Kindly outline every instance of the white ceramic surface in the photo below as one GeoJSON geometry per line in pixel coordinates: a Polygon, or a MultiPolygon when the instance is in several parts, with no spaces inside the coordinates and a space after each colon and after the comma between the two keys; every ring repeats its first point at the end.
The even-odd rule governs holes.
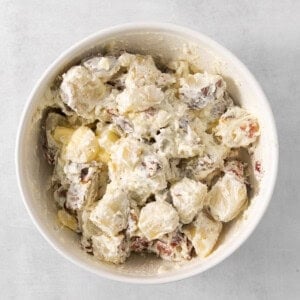
{"type": "Polygon", "coordinates": [[[272,114],[266,98],[259,85],[244,65],[227,50],[202,34],[184,28],[169,24],[127,24],[100,31],[75,45],[60,56],[46,71],[34,88],[28,100],[21,120],[17,139],[16,156],[17,175],[21,192],[28,211],[37,227],[49,243],[59,252],[73,262],[99,275],[116,280],[139,283],[154,283],[174,281],[194,275],[204,271],[219,263],[231,254],[247,239],[262,217],[271,198],[277,172],[278,154],[278,147],[276,130],[272,114]],[[39,146],[39,124],[41,110],[49,100],[49,88],[55,77],[71,65],[80,61],[83,57],[107,48],[112,49],[123,49],[134,52],[150,54],[163,61],[176,58],[183,58],[188,59],[198,67],[213,73],[220,73],[226,80],[228,89],[234,100],[253,113],[259,118],[262,133],[254,157],[254,161],[259,160],[262,165],[261,178],[256,183],[256,192],[247,211],[237,220],[228,226],[224,235],[215,251],[205,260],[196,259],[181,265],[167,263],[155,258],[134,257],[122,266],[118,266],[102,263],[82,251],[79,245],[77,236],[68,230],[60,227],[57,222],[55,206],[50,194],[45,191],[49,181],[50,169],[43,159],[39,146]]]}

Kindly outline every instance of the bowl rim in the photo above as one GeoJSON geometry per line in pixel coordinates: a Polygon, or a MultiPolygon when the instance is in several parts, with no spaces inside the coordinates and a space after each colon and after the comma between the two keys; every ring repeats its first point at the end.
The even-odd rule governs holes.
{"type": "Polygon", "coordinates": [[[215,266],[223,261],[237,250],[250,236],[262,218],[271,200],[276,181],[278,168],[278,140],[276,127],[272,111],[268,101],[261,87],[252,74],[248,69],[237,57],[224,47],[212,39],[201,33],[188,28],[170,23],[152,22],[135,22],[121,24],[100,30],[77,42],[59,55],[49,66],[34,86],[27,100],[22,112],[19,124],[16,138],[15,157],[15,162],[17,182],[21,197],[28,213],[39,232],[54,249],[64,257],[76,265],[84,269],[102,277],[122,282],[142,284],[152,284],[172,282],[184,279],[201,273],[215,266]],[[27,124],[29,115],[33,104],[33,100],[42,83],[49,78],[61,62],[74,54],[77,49],[88,46],[91,47],[93,41],[118,33],[134,31],[135,30],[158,30],[175,34],[180,34],[191,37],[203,41],[229,58],[246,76],[248,81],[254,86],[264,105],[271,122],[270,126],[274,142],[273,153],[274,159],[272,163],[273,171],[268,179],[269,184],[266,190],[265,202],[262,202],[254,220],[248,226],[242,236],[234,241],[230,247],[214,260],[210,261],[206,264],[197,266],[184,272],[155,277],[140,277],[136,275],[114,274],[98,266],[94,266],[77,258],[75,255],[71,254],[52,237],[47,233],[47,229],[43,221],[39,219],[30,200],[30,195],[27,191],[27,187],[22,177],[21,148],[24,135],[24,124],[27,124]]]}

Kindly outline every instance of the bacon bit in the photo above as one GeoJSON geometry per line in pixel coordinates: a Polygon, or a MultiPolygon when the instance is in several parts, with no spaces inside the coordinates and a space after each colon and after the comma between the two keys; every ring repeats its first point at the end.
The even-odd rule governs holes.
{"type": "Polygon", "coordinates": [[[242,176],[241,175],[237,170],[233,169],[231,170],[229,170],[233,173],[238,177],[242,176]]]}
{"type": "Polygon", "coordinates": [[[207,96],[209,91],[209,87],[208,86],[201,89],[202,94],[206,97],[207,96]]]}
{"type": "Polygon", "coordinates": [[[131,242],[130,248],[132,251],[140,253],[141,252],[149,247],[149,241],[144,238],[139,237],[135,237],[131,242]]]}
{"type": "Polygon", "coordinates": [[[106,109],[107,113],[111,114],[109,115],[117,116],[118,114],[117,110],[113,109],[107,109],[107,111],[106,109]]]}
{"type": "Polygon", "coordinates": [[[59,188],[58,192],[58,196],[64,198],[66,198],[67,194],[67,190],[62,188],[63,187],[59,188]]]}
{"type": "Polygon", "coordinates": [[[92,241],[91,239],[88,239],[83,241],[82,239],[81,245],[82,249],[86,251],[89,254],[93,254],[92,241]]]}
{"type": "Polygon", "coordinates": [[[136,214],[134,213],[136,212],[130,211],[130,216],[133,221],[137,222],[138,220],[138,218],[136,214]]]}
{"type": "Polygon", "coordinates": [[[176,235],[172,237],[172,239],[170,243],[171,247],[175,247],[174,248],[179,245],[182,241],[182,237],[181,235],[177,233],[176,235]]]}
{"type": "Polygon", "coordinates": [[[243,164],[239,162],[239,164],[235,167],[237,168],[232,168],[231,171],[232,172],[239,178],[243,178],[244,174],[244,168],[243,164]]]}
{"type": "Polygon", "coordinates": [[[260,161],[256,161],[255,164],[255,169],[259,174],[261,171],[261,162],[260,161]]]}
{"type": "Polygon", "coordinates": [[[219,79],[216,83],[217,88],[218,87],[221,87],[222,85],[222,79],[219,79]]]}
{"type": "Polygon", "coordinates": [[[243,176],[243,171],[232,169],[233,170],[229,170],[237,176],[237,177],[241,179],[243,176]]]}
{"type": "Polygon", "coordinates": [[[256,132],[257,132],[259,128],[257,123],[255,121],[254,123],[250,123],[249,137],[252,138],[256,132]]]}
{"type": "Polygon", "coordinates": [[[87,246],[89,247],[83,247],[84,250],[89,254],[93,254],[93,251],[92,246],[87,246]]]}
{"type": "Polygon", "coordinates": [[[164,243],[160,241],[157,241],[156,246],[157,249],[160,255],[166,255],[170,256],[172,254],[172,250],[164,243]]]}
{"type": "Polygon", "coordinates": [[[55,155],[52,150],[48,148],[47,141],[45,141],[42,146],[43,152],[44,157],[50,165],[54,165],[55,161],[55,155]]]}
{"type": "Polygon", "coordinates": [[[88,180],[87,176],[88,174],[89,169],[87,167],[82,169],[80,174],[80,178],[82,182],[87,182],[88,180]]]}
{"type": "Polygon", "coordinates": [[[230,172],[234,174],[239,178],[243,178],[244,172],[244,166],[242,162],[238,161],[230,161],[226,164],[225,169],[225,171],[230,172]]]}

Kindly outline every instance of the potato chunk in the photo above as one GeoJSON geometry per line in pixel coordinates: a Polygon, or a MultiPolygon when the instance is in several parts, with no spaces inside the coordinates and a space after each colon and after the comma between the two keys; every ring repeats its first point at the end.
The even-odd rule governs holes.
{"type": "Polygon", "coordinates": [[[180,220],[184,225],[191,222],[198,212],[198,211],[202,209],[203,205],[204,199],[207,193],[207,186],[201,183],[185,177],[180,181],[173,185],[170,189],[171,194],[173,203],[178,212],[180,220]]]}
{"type": "Polygon", "coordinates": [[[66,147],[65,156],[66,159],[77,163],[85,163],[90,162],[96,159],[99,151],[99,145],[94,133],[91,129],[85,126],[82,126],[75,130],[71,137],[69,142],[66,147]]]}
{"type": "Polygon", "coordinates": [[[207,256],[211,252],[215,245],[218,239],[220,233],[222,229],[222,223],[214,220],[208,216],[205,212],[201,211],[193,222],[187,225],[183,226],[182,231],[188,238],[192,243],[195,249],[197,255],[203,258],[207,256]]]}
{"type": "Polygon", "coordinates": [[[60,222],[60,223],[66,227],[67,227],[73,231],[77,231],[78,230],[78,226],[77,221],[75,217],[71,215],[63,209],[61,210],[59,210],[57,215],[60,222]]]}
{"type": "Polygon", "coordinates": [[[92,239],[93,254],[98,258],[105,261],[111,262],[115,264],[123,263],[129,255],[129,246],[125,239],[124,235],[110,236],[103,234],[97,236],[93,236],[92,239]]]}
{"type": "Polygon", "coordinates": [[[105,92],[105,86],[101,80],[95,75],[90,72],[89,70],[82,66],[74,66],[67,71],[63,76],[63,80],[60,87],[60,94],[62,101],[70,107],[79,115],[84,117],[89,118],[91,112],[99,102],[102,98],[105,92]]]}
{"type": "Polygon", "coordinates": [[[235,174],[231,173],[226,173],[223,177],[219,179],[215,185],[212,188],[208,194],[208,201],[210,209],[211,214],[215,220],[218,220],[224,222],[228,222],[235,218],[242,210],[245,206],[247,202],[247,191],[245,183],[240,180],[235,174]]]}
{"type": "Polygon", "coordinates": [[[178,214],[171,204],[163,201],[160,202],[156,201],[148,204],[141,209],[140,218],[139,217],[138,227],[148,240],[157,239],[161,237],[165,234],[174,231],[179,224],[179,218],[178,214]]]}
{"type": "Polygon", "coordinates": [[[254,142],[260,134],[260,130],[258,122],[256,118],[244,109],[236,106],[230,108],[220,117],[219,124],[216,129],[216,135],[222,138],[222,143],[228,147],[234,148],[243,147],[247,147],[249,144],[254,142]]]}
{"type": "Polygon", "coordinates": [[[98,203],[94,210],[92,211],[90,216],[90,220],[104,232],[112,236],[116,235],[123,230],[127,228],[128,223],[129,207],[129,201],[125,192],[112,185],[117,185],[112,183],[107,186],[106,194],[103,197],[98,203]]]}

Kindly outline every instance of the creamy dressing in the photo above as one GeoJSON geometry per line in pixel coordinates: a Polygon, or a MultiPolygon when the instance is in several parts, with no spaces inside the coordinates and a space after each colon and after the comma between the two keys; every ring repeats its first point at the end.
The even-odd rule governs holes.
{"type": "Polygon", "coordinates": [[[244,163],[235,154],[241,147],[249,149],[260,134],[258,120],[244,109],[234,105],[226,90],[226,83],[220,75],[196,72],[185,60],[169,62],[162,72],[156,65],[152,57],[124,53],[119,56],[97,56],[86,59],[79,65],[71,67],[62,77],[62,82],[56,92],[56,103],[49,109],[44,124],[44,143],[45,157],[54,167],[52,179],[53,194],[59,208],[58,215],[60,222],[67,227],[81,234],[82,248],[99,259],[117,264],[125,261],[131,253],[152,252],[164,259],[174,261],[190,260],[194,255],[205,257],[211,253],[219,237],[224,222],[229,222],[247,206],[247,174],[244,163]]]}

